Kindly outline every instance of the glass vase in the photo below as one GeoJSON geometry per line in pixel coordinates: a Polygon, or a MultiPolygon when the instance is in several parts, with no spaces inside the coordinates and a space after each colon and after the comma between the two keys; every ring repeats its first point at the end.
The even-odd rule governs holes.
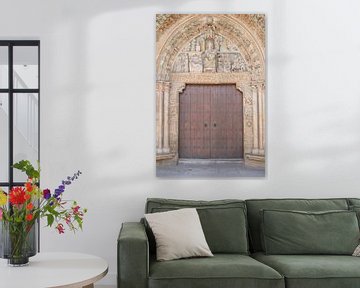
{"type": "Polygon", "coordinates": [[[36,223],[30,227],[28,222],[14,222],[0,221],[1,228],[0,257],[8,260],[8,266],[23,266],[28,265],[29,261],[29,257],[36,255],[37,249],[37,239],[36,235],[37,225],[36,223]]]}

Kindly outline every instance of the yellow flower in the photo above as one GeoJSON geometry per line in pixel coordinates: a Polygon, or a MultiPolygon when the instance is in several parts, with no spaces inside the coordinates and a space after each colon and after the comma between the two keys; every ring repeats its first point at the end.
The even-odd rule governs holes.
{"type": "Polygon", "coordinates": [[[7,204],[7,197],[5,193],[0,189],[0,206],[3,206],[7,204]]]}

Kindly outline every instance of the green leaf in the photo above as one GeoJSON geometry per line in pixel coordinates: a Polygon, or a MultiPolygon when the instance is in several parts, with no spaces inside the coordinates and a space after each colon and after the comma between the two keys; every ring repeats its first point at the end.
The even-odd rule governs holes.
{"type": "Polygon", "coordinates": [[[47,215],[47,220],[48,224],[47,222],[48,226],[50,226],[51,227],[54,221],[54,216],[50,214],[47,215]]]}
{"type": "Polygon", "coordinates": [[[13,167],[22,171],[25,171],[27,166],[32,164],[27,160],[22,160],[18,162],[14,164],[13,163],[13,167]]]}
{"type": "Polygon", "coordinates": [[[80,217],[76,216],[74,218],[76,222],[77,222],[80,229],[82,230],[82,219],[80,217]]]}
{"type": "Polygon", "coordinates": [[[37,169],[34,168],[30,161],[26,160],[22,160],[18,162],[14,164],[13,163],[13,167],[23,172],[25,172],[28,177],[34,179],[38,180],[40,177],[40,167],[37,169]]]}

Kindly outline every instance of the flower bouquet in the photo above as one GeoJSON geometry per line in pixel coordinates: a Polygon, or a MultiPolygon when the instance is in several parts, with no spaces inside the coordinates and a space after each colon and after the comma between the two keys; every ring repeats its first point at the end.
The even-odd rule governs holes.
{"type": "Polygon", "coordinates": [[[0,187],[0,222],[1,226],[0,251],[0,257],[8,259],[8,264],[16,266],[28,264],[29,257],[36,255],[36,224],[39,218],[45,218],[47,222],[47,226],[55,228],[59,234],[65,233],[65,226],[71,231],[82,229],[83,217],[87,211],[79,206],[76,201],[68,201],[63,199],[63,193],[68,185],[69,185],[81,175],[80,170],[62,181],[60,185],[52,192],[48,189],[41,190],[38,185],[40,177],[40,168],[35,169],[28,160],[23,160],[13,165],[13,167],[27,174],[28,179],[23,187],[12,187],[7,195],[0,187]]]}

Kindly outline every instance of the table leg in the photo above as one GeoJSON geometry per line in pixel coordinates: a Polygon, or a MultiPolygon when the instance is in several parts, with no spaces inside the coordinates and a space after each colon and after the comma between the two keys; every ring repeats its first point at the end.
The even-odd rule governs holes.
{"type": "Polygon", "coordinates": [[[83,286],[83,288],[94,288],[94,284],[90,284],[86,286],[83,286]]]}

